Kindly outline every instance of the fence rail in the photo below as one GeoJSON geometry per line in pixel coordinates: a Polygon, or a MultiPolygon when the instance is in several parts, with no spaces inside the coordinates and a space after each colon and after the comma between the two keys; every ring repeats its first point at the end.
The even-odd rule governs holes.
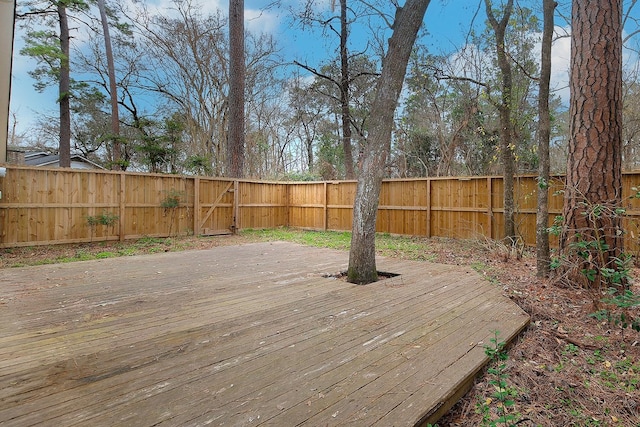
{"type": "MultiPolygon", "coordinates": [[[[191,234],[212,235],[250,228],[272,228],[284,226],[321,230],[350,230],[356,187],[355,181],[309,182],[273,182],[105,171],[34,168],[7,166],[6,177],[0,177],[0,247],[7,247],[131,239],[147,236],[156,237],[191,234]]],[[[381,191],[377,227],[377,231],[404,235],[499,239],[503,237],[503,182],[500,176],[384,180],[381,191]]],[[[521,176],[516,179],[517,231],[527,245],[535,244],[537,182],[534,176],[521,176]]],[[[640,185],[640,173],[625,173],[623,177],[623,195],[628,213],[625,226],[628,245],[635,250],[640,216],[640,200],[628,197],[635,193],[631,188],[640,185]]],[[[562,211],[562,179],[557,177],[550,186],[549,223],[562,211]]]]}

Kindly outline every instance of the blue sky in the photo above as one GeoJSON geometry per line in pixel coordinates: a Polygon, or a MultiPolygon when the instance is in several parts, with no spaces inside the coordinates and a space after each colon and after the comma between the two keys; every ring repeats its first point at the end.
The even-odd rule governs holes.
{"type": "MultiPolygon", "coordinates": [[[[249,31],[271,33],[278,41],[287,60],[307,61],[312,65],[319,60],[332,54],[328,49],[327,43],[318,42],[318,35],[290,28],[289,7],[301,4],[302,0],[282,0],[282,7],[266,10],[260,10],[261,5],[268,4],[270,0],[245,0],[245,26],[249,31]]],[[[479,0],[432,0],[425,17],[425,27],[430,35],[425,41],[433,53],[453,53],[463,46],[467,30],[478,8],[479,0]]],[[[34,80],[27,74],[36,64],[31,60],[21,56],[18,52],[23,44],[21,31],[17,31],[15,44],[12,80],[11,113],[16,115],[18,134],[28,131],[39,112],[56,114],[57,109],[55,89],[51,89],[40,95],[33,87],[34,80]]],[[[567,89],[569,54],[570,42],[569,38],[556,40],[554,45],[553,62],[553,83],[564,100],[569,98],[567,89]]],[[[212,12],[219,8],[226,14],[229,0],[202,0],[203,13],[212,12]]],[[[147,3],[156,8],[159,13],[166,13],[171,0],[148,0],[147,3]]],[[[331,0],[317,0],[318,9],[328,11],[331,6],[331,0]]],[[[476,17],[476,24],[481,25],[485,18],[483,6],[476,17]]],[[[560,0],[561,8],[566,8],[570,0],[560,0]]],[[[627,62],[636,62],[635,58],[628,54],[627,62]]],[[[555,21],[561,28],[566,22],[555,21]]],[[[355,29],[353,36],[357,39],[358,35],[355,29]]]]}

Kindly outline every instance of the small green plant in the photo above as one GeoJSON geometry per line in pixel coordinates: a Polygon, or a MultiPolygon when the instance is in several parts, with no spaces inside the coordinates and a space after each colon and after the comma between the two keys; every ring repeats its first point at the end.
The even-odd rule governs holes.
{"type": "Polygon", "coordinates": [[[601,302],[609,307],[599,310],[591,315],[601,321],[605,320],[619,327],[623,330],[630,328],[636,332],[640,332],[640,317],[632,315],[632,310],[640,306],[640,295],[634,294],[631,290],[627,289],[621,292],[616,288],[610,288],[608,292],[608,297],[602,299],[601,302]]]}
{"type": "Polygon", "coordinates": [[[579,351],[579,347],[574,344],[570,343],[566,345],[565,346],[562,352],[563,355],[573,355],[573,356],[577,355],[579,351]]]}
{"type": "Polygon", "coordinates": [[[99,225],[112,226],[119,220],[119,216],[107,211],[103,211],[101,214],[94,216],[88,216],[87,221],[90,226],[95,226],[99,225]]]}
{"type": "Polygon", "coordinates": [[[91,232],[91,241],[98,225],[101,225],[111,227],[119,220],[119,216],[105,210],[101,214],[93,216],[87,216],[86,221],[90,228],[91,232]]]}
{"type": "MultiPolygon", "coordinates": [[[[623,232],[619,225],[627,211],[619,206],[602,203],[590,203],[583,201],[578,203],[578,208],[583,218],[584,228],[572,231],[561,256],[551,260],[551,269],[565,269],[572,281],[577,280],[586,288],[590,290],[594,305],[599,306],[603,291],[608,288],[613,288],[618,293],[624,293],[629,287],[631,280],[630,272],[633,261],[631,254],[617,253],[610,246],[610,242],[619,239],[623,232]]],[[[547,229],[550,234],[562,238],[567,231],[564,227],[564,218],[556,215],[553,225],[547,229]]],[[[636,192],[635,198],[640,194],[636,192]]]]}
{"type": "Polygon", "coordinates": [[[599,362],[603,362],[605,359],[602,354],[601,350],[594,350],[593,355],[594,356],[587,356],[586,360],[588,364],[593,365],[594,365],[599,362]]]}
{"type": "Polygon", "coordinates": [[[170,211],[169,228],[169,236],[171,236],[177,210],[180,206],[184,193],[174,189],[170,189],[167,193],[165,197],[162,201],[160,205],[164,210],[165,215],[170,211]]]}
{"type": "Polygon", "coordinates": [[[490,364],[487,370],[488,383],[494,390],[489,397],[481,397],[476,406],[476,412],[483,415],[482,426],[496,427],[500,426],[509,427],[515,426],[522,422],[521,416],[515,409],[516,404],[514,399],[518,394],[517,390],[513,387],[509,386],[507,382],[508,378],[506,363],[508,359],[508,355],[505,350],[505,342],[499,340],[499,333],[497,330],[493,332],[494,336],[490,339],[491,345],[484,346],[485,353],[490,360],[490,364]]]}
{"type": "Polygon", "coordinates": [[[472,269],[483,276],[486,280],[492,284],[496,285],[500,284],[499,280],[494,276],[490,274],[492,268],[483,262],[478,261],[474,261],[470,265],[472,269]]]}
{"type": "Polygon", "coordinates": [[[161,205],[164,209],[171,209],[179,207],[183,196],[183,192],[178,191],[174,189],[170,189],[167,193],[164,199],[162,200],[161,205]]]}
{"type": "Polygon", "coordinates": [[[71,260],[80,261],[84,261],[93,259],[93,257],[91,253],[86,250],[82,249],[78,249],[80,250],[77,250],[73,259],[71,260]]]}

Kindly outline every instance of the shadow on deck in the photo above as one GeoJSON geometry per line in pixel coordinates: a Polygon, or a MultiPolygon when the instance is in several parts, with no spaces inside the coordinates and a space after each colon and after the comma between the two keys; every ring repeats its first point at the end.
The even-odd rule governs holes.
{"type": "Polygon", "coordinates": [[[0,422],[3,426],[56,425],[128,426],[187,425],[279,426],[300,425],[409,426],[438,420],[467,390],[486,361],[483,347],[497,329],[507,342],[525,327],[529,317],[495,287],[468,268],[384,258],[378,260],[378,269],[401,275],[361,287],[323,276],[346,269],[347,253],[280,242],[221,247],[207,250],[0,270],[0,324],[0,422]]]}

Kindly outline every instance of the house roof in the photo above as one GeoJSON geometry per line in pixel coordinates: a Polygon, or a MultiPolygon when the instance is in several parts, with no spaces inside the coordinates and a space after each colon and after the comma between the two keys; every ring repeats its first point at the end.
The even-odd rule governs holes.
{"type": "Polygon", "coordinates": [[[59,161],[59,155],[55,155],[42,152],[27,152],[24,154],[25,158],[25,164],[32,166],[44,166],[49,165],[55,163],[59,161]]]}
{"type": "MultiPolygon", "coordinates": [[[[49,166],[58,166],[60,156],[57,154],[53,154],[45,152],[24,152],[24,161],[26,165],[38,167],[49,166]]],[[[80,155],[72,154],[71,159],[72,163],[76,163],[77,167],[84,164],[93,168],[104,169],[103,167],[91,161],[80,155]]]]}

